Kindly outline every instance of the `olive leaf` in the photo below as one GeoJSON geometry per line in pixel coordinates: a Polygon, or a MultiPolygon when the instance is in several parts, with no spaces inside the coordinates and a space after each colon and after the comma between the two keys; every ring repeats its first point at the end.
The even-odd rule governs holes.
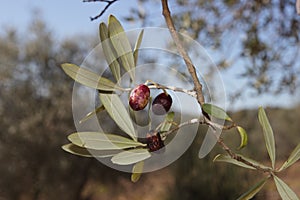
{"type": "Polygon", "coordinates": [[[111,157],[116,154],[120,152],[117,151],[111,151],[113,150],[107,151],[109,150],[102,151],[90,149],[85,149],[87,148],[80,147],[71,143],[70,143],[62,146],[62,149],[69,153],[80,156],[85,157],[96,157],[100,158],[111,157]]]}
{"type": "Polygon", "coordinates": [[[236,200],[247,200],[251,199],[262,189],[269,177],[266,178],[260,181],[251,188],[245,193],[236,200]]]}
{"type": "Polygon", "coordinates": [[[85,117],[84,117],[78,122],[81,123],[82,123],[86,121],[92,117],[93,116],[100,112],[105,110],[105,108],[102,104],[101,106],[97,107],[94,111],[87,113],[85,117]]]}
{"type": "Polygon", "coordinates": [[[136,147],[145,146],[145,144],[126,138],[118,135],[114,134],[95,132],[78,132],[72,134],[68,136],[69,141],[76,145],[80,147],[97,150],[114,150],[131,148],[136,147]]]}
{"type": "Polygon", "coordinates": [[[116,53],[111,43],[111,41],[108,35],[108,31],[107,27],[105,23],[101,23],[99,26],[99,34],[102,46],[103,51],[107,62],[113,75],[118,82],[121,78],[120,70],[120,66],[118,61],[117,58],[116,53]]]}
{"type": "Polygon", "coordinates": [[[299,160],[300,156],[300,144],[298,144],[296,148],[293,151],[289,157],[284,163],[280,169],[278,170],[281,171],[287,168],[299,160]]]}
{"type": "Polygon", "coordinates": [[[273,178],[275,182],[276,187],[282,199],[283,200],[299,200],[298,196],[295,193],[286,183],[276,176],[274,174],[273,178]]]}
{"type": "Polygon", "coordinates": [[[261,107],[260,106],[258,113],[258,115],[259,121],[263,129],[263,131],[266,147],[272,164],[273,170],[275,167],[275,141],[273,131],[270,125],[269,121],[263,108],[261,107]]]}
{"type": "Polygon", "coordinates": [[[141,45],[143,37],[144,31],[143,29],[139,34],[138,37],[137,42],[136,40],[135,46],[133,52],[133,54],[135,66],[137,65],[138,57],[139,53],[139,49],[141,45]]]}
{"type": "MultiPolygon", "coordinates": [[[[237,161],[237,160],[232,158],[228,155],[225,155],[219,154],[214,158],[213,162],[225,162],[229,163],[242,167],[250,169],[256,170],[256,168],[252,166],[250,166],[242,162],[237,161]]],[[[270,168],[264,165],[263,164],[251,159],[246,157],[239,154],[236,155],[242,158],[250,163],[251,163],[264,169],[269,170],[270,168]]]]}
{"type": "Polygon", "coordinates": [[[69,63],[65,63],[61,65],[64,72],[74,80],[77,82],[81,83],[83,85],[100,90],[107,91],[112,91],[121,90],[123,89],[108,79],[102,77],[97,74],[86,69],[80,67],[74,64],[69,63]]]}
{"type": "Polygon", "coordinates": [[[202,108],[205,112],[213,117],[220,119],[226,120],[228,121],[232,121],[232,120],[223,109],[219,107],[208,103],[204,103],[202,106],[202,108]]]}
{"type": "Polygon", "coordinates": [[[99,93],[99,97],[106,110],[110,116],[120,128],[121,129],[126,133],[135,141],[137,141],[137,134],[133,125],[133,123],[123,103],[117,94],[105,94],[99,93]]]}
{"type": "Polygon", "coordinates": [[[144,161],[141,161],[137,163],[133,166],[131,178],[132,183],[133,182],[137,182],[140,178],[143,172],[144,165],[144,161]]]}
{"type": "Polygon", "coordinates": [[[132,49],[130,43],[122,26],[119,21],[115,17],[111,15],[110,17],[109,15],[108,28],[108,37],[109,37],[116,52],[116,57],[120,59],[122,66],[128,72],[130,76],[133,81],[135,80],[135,72],[134,67],[135,69],[135,64],[132,49]]]}
{"type": "Polygon", "coordinates": [[[169,130],[171,127],[172,126],[175,114],[174,112],[169,112],[166,116],[161,126],[160,131],[162,132],[169,131],[169,130]]]}
{"type": "Polygon", "coordinates": [[[114,164],[123,165],[128,165],[133,164],[147,159],[152,156],[151,155],[147,149],[135,149],[131,150],[127,150],[113,156],[111,160],[114,164]]]}
{"type": "Polygon", "coordinates": [[[66,151],[67,152],[72,153],[72,154],[81,156],[86,157],[93,157],[90,153],[86,148],[83,148],[75,145],[71,143],[70,144],[66,144],[62,146],[62,149],[66,151]]]}
{"type": "Polygon", "coordinates": [[[237,126],[237,129],[240,135],[241,140],[240,147],[239,145],[238,149],[241,149],[247,145],[248,139],[247,132],[244,130],[245,129],[239,126],[237,126]]]}

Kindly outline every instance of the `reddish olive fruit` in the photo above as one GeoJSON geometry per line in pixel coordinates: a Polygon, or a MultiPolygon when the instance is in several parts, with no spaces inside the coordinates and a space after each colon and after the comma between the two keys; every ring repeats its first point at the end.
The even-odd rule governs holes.
{"type": "Polygon", "coordinates": [[[129,104],[132,109],[136,111],[138,111],[144,109],[147,105],[149,100],[150,94],[150,90],[148,87],[148,86],[141,84],[136,87],[131,91],[129,99],[129,104]]]}
{"type": "Polygon", "coordinates": [[[155,98],[152,104],[152,110],[154,114],[159,115],[163,115],[167,113],[170,109],[172,104],[172,99],[170,95],[166,93],[161,93],[155,98]]]}
{"type": "Polygon", "coordinates": [[[151,132],[147,133],[146,137],[147,141],[147,146],[150,152],[156,151],[164,147],[164,144],[162,140],[159,132],[149,131],[151,132]]]}

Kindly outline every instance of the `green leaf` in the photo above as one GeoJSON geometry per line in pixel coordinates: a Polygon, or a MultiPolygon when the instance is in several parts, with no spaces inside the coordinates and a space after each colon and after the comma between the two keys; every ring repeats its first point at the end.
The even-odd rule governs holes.
{"type": "Polygon", "coordinates": [[[99,94],[100,99],[106,110],[110,116],[120,128],[121,129],[130,136],[133,140],[137,141],[137,134],[134,128],[133,123],[123,103],[117,94],[99,94]]]}
{"type": "Polygon", "coordinates": [[[206,103],[202,105],[202,108],[205,112],[213,117],[220,119],[226,120],[228,121],[232,121],[232,120],[223,109],[217,106],[210,104],[206,103]]]}
{"type": "Polygon", "coordinates": [[[144,161],[141,161],[139,162],[134,165],[132,170],[131,181],[135,183],[136,182],[139,180],[143,172],[144,165],[144,161]]]}
{"type": "Polygon", "coordinates": [[[94,115],[95,115],[100,112],[105,110],[105,108],[102,104],[101,106],[97,107],[94,111],[90,112],[87,114],[85,114],[87,115],[78,122],[81,123],[82,123],[86,121],[94,115]]]}
{"type": "Polygon", "coordinates": [[[132,149],[134,150],[130,150],[124,151],[112,157],[111,161],[115,164],[122,165],[128,165],[136,163],[142,161],[151,157],[151,155],[147,149],[132,149]]]}
{"type": "Polygon", "coordinates": [[[108,31],[107,27],[105,23],[101,23],[99,27],[99,33],[103,51],[107,62],[113,75],[118,82],[121,78],[120,71],[120,66],[117,59],[116,53],[112,45],[108,35],[108,31]]]}
{"type": "Polygon", "coordinates": [[[67,152],[71,153],[75,155],[86,157],[96,157],[100,158],[111,157],[119,152],[113,151],[101,151],[89,149],[83,148],[75,145],[71,143],[69,144],[63,145],[62,148],[64,150],[67,152]]]}
{"type": "Polygon", "coordinates": [[[275,175],[273,176],[275,183],[276,187],[282,199],[283,200],[299,200],[298,196],[295,193],[286,183],[276,176],[275,175]]]}
{"type": "Polygon", "coordinates": [[[269,177],[268,177],[264,179],[258,182],[258,183],[248,190],[248,191],[238,198],[238,200],[247,200],[251,199],[262,189],[269,177]]]}
{"type": "Polygon", "coordinates": [[[139,49],[142,42],[144,31],[143,29],[138,36],[138,38],[135,45],[133,52],[133,54],[135,66],[137,65],[138,57],[139,53],[139,49]]]}
{"type": "Polygon", "coordinates": [[[173,123],[174,118],[175,114],[174,112],[169,112],[166,116],[163,123],[162,124],[161,128],[160,129],[161,132],[169,131],[173,123]]]}
{"type": "Polygon", "coordinates": [[[239,147],[237,148],[240,149],[241,149],[247,145],[248,139],[247,133],[242,127],[238,126],[237,125],[237,129],[239,133],[241,138],[241,142],[239,147]]]}
{"type": "Polygon", "coordinates": [[[66,151],[67,152],[72,153],[72,154],[81,156],[86,157],[93,157],[90,153],[86,148],[83,148],[75,145],[71,143],[70,144],[66,144],[62,146],[62,149],[66,151]]]}
{"type": "Polygon", "coordinates": [[[273,131],[270,125],[269,121],[263,108],[261,107],[260,106],[258,113],[258,115],[259,121],[263,129],[263,131],[266,147],[272,164],[273,170],[275,167],[275,143],[273,131]]]}
{"type": "MultiPolygon", "coordinates": [[[[232,158],[228,155],[224,155],[220,154],[214,158],[213,162],[225,162],[229,163],[242,167],[255,170],[257,169],[255,168],[237,160],[232,158]]],[[[245,160],[255,165],[265,169],[269,169],[270,168],[256,161],[241,155],[237,154],[237,156],[239,156],[245,160]]]]}
{"type": "Polygon", "coordinates": [[[142,146],[145,146],[145,144],[135,141],[132,140],[118,135],[105,133],[95,132],[78,132],[72,134],[68,136],[69,141],[76,145],[80,147],[97,150],[113,150],[130,148],[142,146]]]}
{"type": "Polygon", "coordinates": [[[300,144],[298,144],[296,148],[293,151],[287,160],[286,162],[285,160],[285,162],[279,170],[279,171],[283,170],[287,168],[299,160],[300,156],[300,144]]]}
{"type": "Polygon", "coordinates": [[[121,88],[111,81],[110,80],[100,76],[97,74],[86,69],[80,67],[74,64],[66,63],[65,63],[61,65],[64,72],[77,82],[81,83],[83,85],[100,90],[107,91],[123,90],[121,88]]]}
{"type": "Polygon", "coordinates": [[[135,69],[135,64],[132,49],[130,43],[122,26],[118,20],[113,16],[112,15],[109,17],[108,28],[108,34],[113,46],[116,51],[117,58],[119,58],[124,68],[129,74],[132,80],[134,81],[135,79],[135,72],[134,67],[135,69]]]}

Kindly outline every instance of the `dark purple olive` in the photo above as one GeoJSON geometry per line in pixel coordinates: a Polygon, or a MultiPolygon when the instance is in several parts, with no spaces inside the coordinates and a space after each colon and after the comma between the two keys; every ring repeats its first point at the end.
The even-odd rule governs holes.
{"type": "Polygon", "coordinates": [[[164,147],[164,144],[162,140],[159,132],[149,131],[151,132],[147,133],[146,137],[147,141],[147,146],[150,152],[156,151],[164,147]]]}
{"type": "Polygon", "coordinates": [[[166,93],[161,93],[155,98],[152,104],[152,112],[157,115],[163,115],[167,113],[170,109],[172,104],[172,99],[170,95],[166,93]]]}
{"type": "Polygon", "coordinates": [[[150,90],[147,85],[141,84],[136,87],[131,91],[129,99],[129,104],[131,108],[135,111],[143,110],[147,105],[149,100],[150,94],[150,90]]]}

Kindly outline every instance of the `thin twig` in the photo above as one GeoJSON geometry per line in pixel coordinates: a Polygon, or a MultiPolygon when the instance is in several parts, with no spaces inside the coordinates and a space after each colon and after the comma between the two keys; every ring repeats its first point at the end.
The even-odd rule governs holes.
{"type": "Polygon", "coordinates": [[[195,124],[205,124],[205,122],[206,121],[202,120],[195,118],[196,119],[192,119],[188,121],[182,123],[178,125],[174,128],[168,131],[164,132],[161,133],[161,137],[167,137],[168,135],[173,133],[178,130],[184,126],[195,124]]]}
{"type": "Polygon", "coordinates": [[[233,152],[232,151],[224,142],[222,137],[219,137],[217,142],[222,146],[223,150],[225,150],[227,153],[231,158],[243,163],[251,167],[255,168],[255,169],[264,173],[268,173],[272,174],[273,173],[271,168],[264,168],[258,165],[252,163],[246,160],[242,157],[238,155],[233,152]]]}
{"type": "MultiPolygon", "coordinates": [[[[153,81],[148,80],[145,84],[151,89],[156,89],[171,90],[175,92],[179,92],[187,94],[195,98],[197,97],[196,92],[195,90],[189,90],[177,87],[171,86],[167,86],[153,82],[153,81]]],[[[120,89],[121,91],[128,92],[132,90],[132,88],[124,88],[120,89]]]]}
{"type": "Polygon", "coordinates": [[[111,5],[117,1],[119,0],[83,0],[83,2],[104,2],[108,4],[104,7],[104,8],[98,15],[94,17],[90,17],[91,21],[95,20],[101,17],[111,5]]]}

